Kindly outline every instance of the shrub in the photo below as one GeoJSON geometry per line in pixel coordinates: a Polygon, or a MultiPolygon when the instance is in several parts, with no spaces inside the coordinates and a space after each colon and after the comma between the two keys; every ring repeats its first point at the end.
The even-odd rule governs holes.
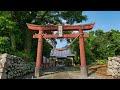
{"type": "Polygon", "coordinates": [[[71,62],[72,64],[71,60],[72,59],[67,58],[64,60],[64,64],[67,66],[71,66],[72,65],[71,62]]]}
{"type": "Polygon", "coordinates": [[[23,51],[19,51],[14,54],[19,57],[20,57],[25,60],[32,62],[34,61],[33,55],[31,53],[29,56],[23,51]]]}
{"type": "Polygon", "coordinates": [[[98,60],[97,58],[96,63],[99,64],[106,64],[107,61],[105,60],[98,60]]]}

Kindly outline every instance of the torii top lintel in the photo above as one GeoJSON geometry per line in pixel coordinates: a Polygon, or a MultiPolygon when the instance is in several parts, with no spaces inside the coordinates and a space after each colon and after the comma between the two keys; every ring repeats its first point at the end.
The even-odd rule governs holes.
{"type": "MultiPolygon", "coordinates": [[[[42,25],[28,24],[27,22],[28,29],[33,30],[35,30],[40,31],[38,30],[47,31],[57,31],[58,29],[58,25],[42,25]]],[[[93,28],[95,23],[89,23],[91,24],[77,25],[61,25],[63,26],[63,30],[65,30],[78,31],[80,29],[85,30],[89,30],[93,28]]]]}

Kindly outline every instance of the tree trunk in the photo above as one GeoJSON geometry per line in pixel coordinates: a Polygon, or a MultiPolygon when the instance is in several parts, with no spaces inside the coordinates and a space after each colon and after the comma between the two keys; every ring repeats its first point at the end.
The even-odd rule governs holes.
{"type": "Polygon", "coordinates": [[[24,49],[24,50],[28,56],[30,55],[32,42],[32,31],[28,30],[26,30],[25,40],[24,49]]]}
{"type": "Polygon", "coordinates": [[[11,45],[11,47],[14,53],[16,50],[16,44],[15,35],[12,33],[10,33],[11,45]]]}

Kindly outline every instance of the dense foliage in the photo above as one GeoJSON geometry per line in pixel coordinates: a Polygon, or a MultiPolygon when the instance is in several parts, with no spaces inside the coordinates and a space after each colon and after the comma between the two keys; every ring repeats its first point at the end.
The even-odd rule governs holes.
{"type": "MultiPolygon", "coordinates": [[[[7,53],[16,55],[21,57],[29,61],[31,61],[35,60],[36,56],[37,46],[37,39],[32,39],[32,35],[35,33],[39,33],[37,32],[28,30],[26,23],[31,23],[40,25],[44,25],[55,24],[53,25],[60,24],[64,24],[63,20],[66,20],[66,23],[70,24],[77,23],[81,22],[83,20],[87,20],[87,16],[83,15],[82,16],[82,11],[0,11],[0,53],[4,53],[7,52],[7,53]]],[[[52,48],[44,39],[43,42],[43,55],[47,57],[49,57],[49,54],[52,48]]],[[[52,39],[51,43],[56,44],[54,39],[52,39]]],[[[52,34],[54,32],[43,32],[46,33],[50,33],[52,34]]]]}
{"type": "MultiPolygon", "coordinates": [[[[111,29],[110,31],[106,32],[102,31],[104,30],[99,30],[87,32],[90,36],[90,37],[84,40],[85,42],[85,50],[86,54],[87,64],[91,64],[93,62],[105,62],[105,59],[106,61],[108,57],[112,57],[115,56],[120,55],[120,32],[119,30],[115,30],[111,29]]],[[[78,40],[76,40],[71,47],[72,50],[75,55],[75,59],[76,63],[79,63],[79,53],[80,55],[78,48],[79,50],[79,45],[78,40]]]]}
{"type": "MultiPolygon", "coordinates": [[[[0,11],[0,53],[5,53],[5,52],[19,56],[29,61],[35,61],[37,48],[37,39],[32,39],[32,35],[35,33],[39,33],[37,32],[28,30],[26,23],[30,23],[42,25],[46,25],[53,24],[55,25],[60,24],[64,24],[63,20],[66,20],[66,23],[69,24],[79,23],[83,21],[83,20],[87,20],[87,16],[86,15],[82,15],[82,11],[0,11]]],[[[120,31],[118,30],[113,30],[113,29],[105,33],[103,30],[99,30],[87,32],[85,33],[89,33],[90,37],[86,39],[85,40],[85,47],[87,63],[89,64],[93,62],[100,61],[105,62],[103,61],[107,59],[107,57],[111,56],[120,55],[120,31]]],[[[71,48],[73,52],[75,55],[75,61],[76,63],[80,63],[79,51],[79,47],[78,38],[71,46],[71,48]]],[[[44,39],[43,42],[43,55],[47,57],[49,57],[49,54],[52,48],[44,39]]],[[[55,39],[52,39],[52,44],[56,44],[56,43],[55,39]]],[[[67,39],[68,43],[69,42],[73,39],[67,39]]],[[[43,32],[46,33],[50,33],[52,34],[54,32],[43,32]]],[[[66,33],[73,33],[71,32],[63,32],[66,33]]]]}

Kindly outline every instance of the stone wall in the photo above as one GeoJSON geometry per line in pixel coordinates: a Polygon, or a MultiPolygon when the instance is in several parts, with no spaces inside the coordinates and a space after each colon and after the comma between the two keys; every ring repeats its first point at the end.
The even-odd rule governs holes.
{"type": "Polygon", "coordinates": [[[19,57],[18,57],[11,55],[5,53],[5,54],[0,55],[0,79],[16,79],[27,74],[33,73],[34,71],[35,66],[35,62],[28,62],[25,60],[24,60],[19,57]]]}
{"type": "Polygon", "coordinates": [[[110,75],[114,77],[115,78],[120,78],[120,56],[116,57],[108,57],[108,64],[107,75],[110,75]]]}

